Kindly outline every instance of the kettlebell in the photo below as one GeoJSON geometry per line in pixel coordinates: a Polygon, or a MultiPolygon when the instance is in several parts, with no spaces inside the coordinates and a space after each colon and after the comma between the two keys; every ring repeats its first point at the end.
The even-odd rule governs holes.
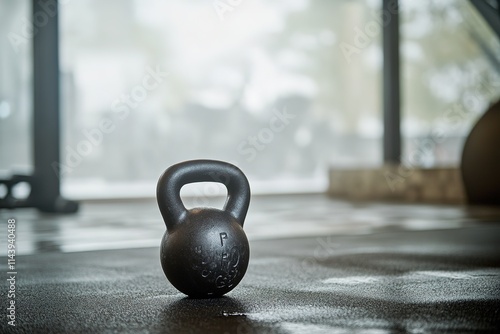
{"type": "Polygon", "coordinates": [[[157,187],[157,199],[159,208],[167,228],[160,245],[160,261],[165,275],[174,287],[190,297],[204,298],[222,296],[236,287],[243,277],[247,269],[249,260],[249,244],[242,226],[248,210],[250,199],[250,188],[247,178],[239,168],[226,162],[211,160],[193,160],[179,163],[168,168],[159,179],[157,187]],[[181,201],[180,192],[183,185],[196,182],[216,182],[224,184],[227,189],[228,195],[223,209],[207,208],[195,208],[187,210],[181,201]]]}

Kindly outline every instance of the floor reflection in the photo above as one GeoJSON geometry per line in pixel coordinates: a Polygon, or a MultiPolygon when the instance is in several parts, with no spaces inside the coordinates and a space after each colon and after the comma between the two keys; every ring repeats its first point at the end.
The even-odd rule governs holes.
{"type": "Polygon", "coordinates": [[[39,253],[48,252],[58,252],[62,251],[60,242],[61,238],[61,230],[60,223],[58,220],[59,217],[55,215],[43,215],[44,223],[42,224],[28,224],[31,230],[31,234],[33,239],[33,246],[34,250],[39,253]]]}
{"type": "MultiPolygon", "coordinates": [[[[378,203],[356,203],[334,200],[322,194],[305,195],[253,196],[244,228],[250,241],[267,239],[330,235],[352,235],[369,234],[391,230],[451,230],[479,224],[486,224],[500,215],[500,208],[484,207],[473,209],[457,206],[413,205],[378,203]]],[[[33,209],[7,210],[0,210],[0,221],[5,221],[9,218],[15,218],[18,223],[18,245],[16,253],[20,255],[47,252],[73,252],[112,249],[123,249],[153,247],[157,247],[165,230],[155,199],[131,200],[82,202],[81,211],[74,215],[56,215],[42,214],[33,209]]],[[[184,201],[187,206],[198,204],[217,207],[221,207],[221,198],[211,198],[205,203],[198,203],[189,198],[184,201]]]]}
{"type": "Polygon", "coordinates": [[[247,307],[241,302],[236,299],[228,297],[220,297],[222,298],[202,299],[184,298],[174,302],[165,307],[161,315],[159,326],[163,332],[174,333],[190,333],[188,334],[203,333],[241,334],[260,333],[274,333],[279,334],[285,332],[264,323],[251,320],[247,315],[247,307]]]}

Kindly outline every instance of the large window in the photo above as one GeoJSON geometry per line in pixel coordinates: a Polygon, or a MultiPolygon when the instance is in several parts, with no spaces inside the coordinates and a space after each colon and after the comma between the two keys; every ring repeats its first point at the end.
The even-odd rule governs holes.
{"type": "Polygon", "coordinates": [[[30,2],[25,0],[14,1],[6,0],[0,0],[0,51],[0,172],[4,173],[8,172],[31,173],[32,168],[31,135],[32,105],[32,59],[31,55],[33,30],[30,24],[31,18],[30,2]]]}
{"type": "Polygon", "coordinates": [[[329,165],[353,166],[381,164],[381,158],[381,62],[380,33],[372,34],[359,49],[355,44],[368,21],[377,23],[378,1],[240,1],[200,1],[121,0],[107,1],[87,0],[69,2],[61,7],[61,63],[63,96],[64,136],[62,163],[68,166],[64,171],[64,191],[70,195],[101,188],[104,193],[114,189],[121,194],[144,189],[151,194],[152,185],[167,166],[185,159],[210,158],[234,162],[247,173],[256,191],[318,190],[325,186],[329,165]]]}
{"type": "Polygon", "coordinates": [[[401,24],[402,72],[403,78],[402,103],[403,163],[408,165],[426,167],[459,165],[464,141],[477,119],[487,108],[489,104],[500,98],[500,45],[497,37],[469,1],[423,1],[401,0],[401,24]]]}
{"type": "MultiPolygon", "coordinates": [[[[337,1],[303,0],[239,1],[79,0],[60,2],[61,99],[62,122],[61,175],[64,194],[73,197],[152,195],[157,178],[166,167],[182,160],[200,158],[222,159],[239,165],[248,175],[255,191],[294,191],[319,190],[326,185],[329,166],[355,167],[382,165],[381,72],[382,68],[381,29],[383,22],[379,0],[337,1]]],[[[500,93],[499,74],[500,46],[496,37],[468,1],[421,1],[401,0],[402,104],[403,164],[426,167],[458,164],[464,139],[477,118],[500,93]]],[[[30,13],[29,1],[0,0],[0,31],[5,38],[0,40],[0,170],[13,172],[31,169],[31,105],[32,97],[30,13]]]]}

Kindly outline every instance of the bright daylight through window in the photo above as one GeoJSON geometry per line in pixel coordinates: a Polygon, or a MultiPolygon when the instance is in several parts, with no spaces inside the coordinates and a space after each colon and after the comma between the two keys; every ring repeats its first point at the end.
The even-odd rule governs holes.
{"type": "MultiPolygon", "coordinates": [[[[327,183],[327,168],[372,167],[382,165],[382,69],[380,0],[341,1],[283,0],[240,2],[231,7],[221,7],[218,1],[87,0],[62,2],[60,8],[60,59],[62,134],[60,172],[65,196],[72,197],[129,196],[149,196],[158,177],[165,167],[182,160],[208,158],[230,161],[241,167],[249,177],[255,192],[283,192],[323,190],[327,183]]],[[[500,47],[491,30],[467,1],[420,2],[401,0],[401,55],[403,164],[427,167],[458,164],[464,139],[477,118],[499,94],[497,65],[500,47]],[[434,134],[442,134],[443,140],[433,142],[434,134]],[[448,116],[453,113],[460,115],[451,122],[448,116]]],[[[31,166],[31,131],[32,107],[31,40],[15,48],[7,39],[2,39],[0,53],[0,171],[29,173],[31,166]]],[[[22,21],[30,15],[29,2],[0,0],[0,31],[22,35],[22,21]]]]}

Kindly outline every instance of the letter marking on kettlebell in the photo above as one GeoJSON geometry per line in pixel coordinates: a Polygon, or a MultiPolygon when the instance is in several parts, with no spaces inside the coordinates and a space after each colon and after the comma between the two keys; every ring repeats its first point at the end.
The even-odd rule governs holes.
{"type": "Polygon", "coordinates": [[[224,246],[223,241],[223,239],[227,239],[228,237],[226,232],[221,232],[223,233],[220,233],[221,246],[224,246]]]}

